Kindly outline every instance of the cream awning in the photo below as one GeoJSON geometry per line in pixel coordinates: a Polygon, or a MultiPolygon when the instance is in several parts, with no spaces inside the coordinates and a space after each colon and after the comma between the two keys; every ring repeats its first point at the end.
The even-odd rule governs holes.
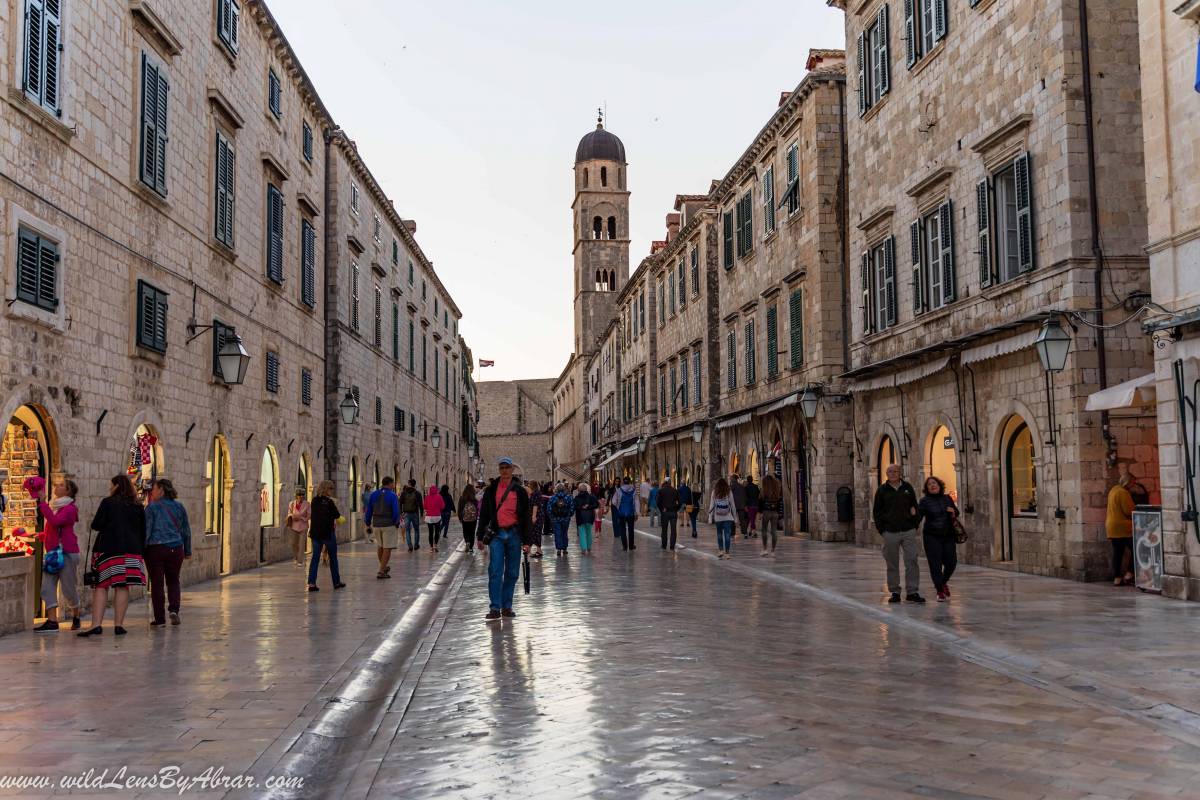
{"type": "Polygon", "coordinates": [[[715,426],[717,430],[721,430],[751,421],[752,415],[751,411],[729,418],[719,421],[715,426]]]}
{"type": "Polygon", "coordinates": [[[878,389],[896,387],[922,379],[942,370],[949,364],[951,357],[947,356],[936,360],[914,366],[900,371],[879,376],[852,384],[849,390],[853,393],[859,393],[873,391],[878,389]]]}
{"type": "Polygon", "coordinates": [[[963,350],[960,355],[960,363],[965,365],[1017,352],[1034,346],[1040,330],[1031,330],[998,340],[979,345],[963,350]]]}
{"type": "Polygon", "coordinates": [[[775,402],[758,412],[760,414],[768,414],[797,404],[800,397],[800,392],[795,392],[775,402]]]}
{"type": "Polygon", "coordinates": [[[1088,397],[1085,411],[1110,410],[1155,405],[1157,399],[1154,374],[1150,373],[1107,388],[1092,394],[1088,397]]]}
{"type": "Polygon", "coordinates": [[[601,462],[594,469],[599,469],[620,458],[636,453],[638,448],[636,444],[635,444],[618,451],[601,462]]]}

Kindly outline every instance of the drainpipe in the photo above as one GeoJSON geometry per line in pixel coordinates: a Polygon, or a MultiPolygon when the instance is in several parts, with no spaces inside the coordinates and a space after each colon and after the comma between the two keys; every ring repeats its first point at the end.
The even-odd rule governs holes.
{"type": "Polygon", "coordinates": [[[324,395],[325,399],[324,420],[325,478],[334,481],[338,454],[340,417],[331,421],[328,406],[330,396],[337,403],[340,371],[339,344],[340,334],[337,327],[337,298],[332,296],[333,286],[330,276],[336,272],[336,259],[331,257],[329,245],[336,231],[334,227],[333,196],[330,162],[332,150],[331,141],[335,131],[327,128],[323,132],[324,145],[323,184],[324,201],[322,282],[323,288],[323,312],[326,332],[324,339],[325,367],[324,395]]]}
{"type": "Polygon", "coordinates": [[[849,260],[850,256],[848,236],[849,212],[846,200],[848,189],[848,170],[845,104],[845,82],[838,82],[839,114],[840,164],[838,190],[839,216],[839,235],[842,253],[841,282],[842,307],[841,314],[843,361],[842,370],[850,369],[850,325],[848,308],[850,308],[849,285],[849,260]]]}

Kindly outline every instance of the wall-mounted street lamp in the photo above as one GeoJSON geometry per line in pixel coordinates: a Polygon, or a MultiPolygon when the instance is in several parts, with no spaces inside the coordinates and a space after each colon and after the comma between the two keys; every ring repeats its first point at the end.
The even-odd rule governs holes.
{"type": "Polygon", "coordinates": [[[435,450],[439,448],[441,441],[441,435],[438,429],[435,427],[431,435],[431,441],[432,445],[435,450]]]}
{"type": "MultiPolygon", "coordinates": [[[[223,382],[227,385],[241,385],[244,381],[248,365],[251,357],[246,350],[241,339],[232,328],[224,328],[224,341],[217,354],[217,360],[223,382]]],[[[193,318],[187,325],[188,338],[185,344],[189,344],[205,332],[212,330],[216,336],[214,325],[198,325],[193,318]]]]}
{"type": "Polygon", "coordinates": [[[701,443],[704,435],[704,424],[701,422],[697,422],[693,424],[691,431],[693,441],[697,444],[701,443]]]}
{"type": "Polygon", "coordinates": [[[1053,447],[1056,484],[1056,507],[1054,515],[1056,519],[1065,519],[1066,513],[1061,504],[1061,488],[1060,467],[1057,448],[1058,428],[1054,396],[1051,375],[1064,371],[1072,339],[1056,317],[1051,317],[1044,322],[1035,342],[1037,352],[1044,371],[1044,378],[1049,425],[1048,437],[1045,443],[1053,447]]]}
{"type": "Polygon", "coordinates": [[[345,396],[338,406],[343,422],[348,425],[352,425],[356,422],[359,412],[359,405],[354,396],[352,390],[347,389],[345,396]]]}
{"type": "Polygon", "coordinates": [[[814,419],[818,409],[819,396],[816,390],[811,386],[806,386],[800,398],[800,404],[803,415],[808,420],[814,419]]]}

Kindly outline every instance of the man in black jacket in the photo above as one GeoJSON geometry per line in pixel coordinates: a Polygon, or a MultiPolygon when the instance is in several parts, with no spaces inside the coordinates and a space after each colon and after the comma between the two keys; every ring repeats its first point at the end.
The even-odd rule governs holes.
{"type": "Polygon", "coordinates": [[[671,550],[675,550],[676,544],[678,513],[682,505],[679,492],[673,485],[669,477],[663,479],[657,498],[657,503],[660,515],[662,549],[668,549],[668,543],[671,550]]]}
{"type": "Polygon", "coordinates": [[[919,571],[916,527],[918,523],[916,494],[912,486],[902,478],[901,468],[894,463],[886,468],[887,481],[880,486],[875,495],[873,506],[873,522],[885,541],[882,548],[887,568],[887,577],[890,594],[889,603],[900,602],[900,586],[899,557],[902,549],[904,554],[906,599],[911,602],[924,603],[924,598],[919,593],[919,571]]]}
{"type": "Polygon", "coordinates": [[[498,460],[500,476],[491,482],[483,494],[477,528],[481,540],[490,547],[489,574],[489,611],[485,618],[488,622],[516,616],[512,609],[515,587],[520,573],[522,552],[528,553],[533,540],[529,495],[513,473],[513,461],[506,456],[498,460]]]}

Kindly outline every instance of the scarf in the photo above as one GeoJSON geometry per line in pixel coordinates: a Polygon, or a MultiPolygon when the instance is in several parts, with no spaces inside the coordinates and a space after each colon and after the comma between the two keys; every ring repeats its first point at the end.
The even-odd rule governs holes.
{"type": "Polygon", "coordinates": [[[54,498],[49,503],[50,507],[56,511],[57,511],[66,506],[74,503],[74,498],[67,496],[62,497],[54,498]]]}

